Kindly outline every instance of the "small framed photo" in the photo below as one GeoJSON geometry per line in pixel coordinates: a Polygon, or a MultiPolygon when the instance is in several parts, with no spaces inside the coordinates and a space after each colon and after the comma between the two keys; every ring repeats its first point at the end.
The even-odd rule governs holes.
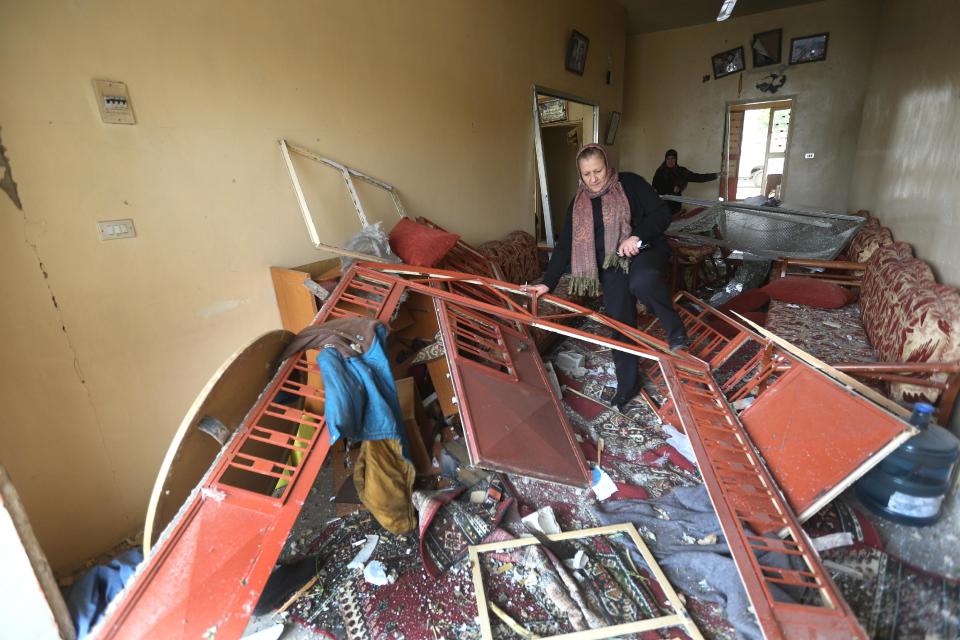
{"type": "Polygon", "coordinates": [[[540,124],[545,124],[567,120],[567,104],[566,100],[559,98],[555,98],[538,103],[540,124]]]}
{"type": "Polygon", "coordinates": [[[583,75],[586,61],[589,42],[589,37],[573,29],[568,46],[565,66],[567,70],[571,71],[579,75],[583,75]]]}
{"type": "Polygon", "coordinates": [[[814,62],[825,60],[827,53],[828,37],[828,33],[800,37],[791,39],[789,63],[792,65],[814,62]]]}
{"type": "Polygon", "coordinates": [[[742,71],[745,69],[743,46],[716,54],[712,58],[712,62],[714,77],[716,79],[742,71]]]}
{"type": "Polygon", "coordinates": [[[614,145],[620,123],[621,113],[617,111],[613,111],[610,115],[604,141],[605,145],[614,145]]]}
{"type": "Polygon", "coordinates": [[[776,29],[754,34],[752,39],[751,46],[753,58],[753,66],[754,68],[779,64],[782,58],[781,52],[782,46],[782,29],[776,29]]]}

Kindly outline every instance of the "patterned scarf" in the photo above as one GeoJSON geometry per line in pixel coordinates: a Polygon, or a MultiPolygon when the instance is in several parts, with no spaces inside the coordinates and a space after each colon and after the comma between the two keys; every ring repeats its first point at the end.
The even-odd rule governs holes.
{"type": "Polygon", "coordinates": [[[573,203],[571,263],[572,277],[569,291],[573,295],[597,296],[602,292],[596,260],[592,198],[601,197],[605,255],[602,268],[619,268],[627,273],[630,259],[616,254],[621,242],[631,235],[630,206],[615,168],[609,163],[605,150],[599,144],[588,144],[577,153],[577,166],[579,172],[579,160],[588,149],[597,149],[602,153],[607,170],[607,182],[598,193],[592,192],[581,182],[573,203]]]}

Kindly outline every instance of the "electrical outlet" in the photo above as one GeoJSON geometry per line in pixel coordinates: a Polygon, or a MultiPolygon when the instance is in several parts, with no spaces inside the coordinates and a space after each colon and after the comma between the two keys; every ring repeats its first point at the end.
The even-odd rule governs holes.
{"type": "Polygon", "coordinates": [[[131,238],[137,237],[133,219],[121,219],[115,220],[98,221],[97,224],[101,240],[109,240],[131,238]]]}
{"type": "Polygon", "coordinates": [[[815,153],[805,153],[804,156],[805,159],[814,159],[815,157],[815,153]]]}

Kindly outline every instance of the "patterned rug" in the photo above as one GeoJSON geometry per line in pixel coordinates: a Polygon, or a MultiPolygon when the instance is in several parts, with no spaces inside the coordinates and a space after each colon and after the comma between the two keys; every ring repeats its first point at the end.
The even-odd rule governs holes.
{"type": "Polygon", "coordinates": [[[825,560],[839,565],[843,569],[831,571],[833,580],[871,638],[889,640],[896,638],[947,639],[960,638],[960,582],[926,572],[878,549],[857,546],[827,551],[822,555],[825,560]]]}
{"type": "Polygon", "coordinates": [[[513,498],[507,497],[500,501],[493,509],[464,500],[466,487],[436,492],[417,492],[412,499],[419,514],[419,546],[424,568],[431,577],[437,578],[452,565],[467,555],[469,545],[481,543],[495,528],[513,503],[513,498]]]}
{"type": "MultiPolygon", "coordinates": [[[[582,550],[587,559],[584,568],[571,572],[551,554],[535,546],[481,555],[481,565],[488,599],[496,604],[515,620],[522,620],[525,628],[542,637],[645,619],[674,613],[645,567],[635,567],[622,543],[612,538],[598,536],[566,543],[565,550],[570,555],[582,550]]],[[[493,617],[491,621],[494,638],[516,638],[506,624],[493,617]]],[[[666,637],[655,632],[628,637],[650,638],[666,637]]],[[[671,629],[667,637],[685,637],[680,629],[671,629]]]]}
{"type": "Polygon", "coordinates": [[[329,524],[310,546],[306,555],[315,556],[320,577],[319,584],[298,600],[291,610],[291,618],[299,624],[324,637],[359,639],[372,639],[400,637],[413,638],[457,637],[465,640],[480,637],[475,624],[476,609],[468,562],[459,562],[437,580],[427,574],[419,557],[416,534],[393,536],[377,524],[368,512],[358,512],[329,524]],[[348,569],[347,565],[360,549],[354,543],[363,540],[366,535],[380,535],[380,541],[370,559],[381,561],[398,578],[394,584],[375,586],[367,583],[359,569],[348,569]]]}

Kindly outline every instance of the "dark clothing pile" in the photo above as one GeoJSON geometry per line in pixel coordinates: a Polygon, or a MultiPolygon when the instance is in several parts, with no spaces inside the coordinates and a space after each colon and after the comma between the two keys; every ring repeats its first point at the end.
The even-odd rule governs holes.
{"type": "MultiPolygon", "coordinates": [[[[666,157],[678,158],[675,150],[670,149],[666,154],[664,160],[656,171],[653,180],[653,188],[659,195],[681,195],[689,183],[703,183],[718,179],[719,173],[695,173],[683,166],[676,164],[671,168],[666,165],[666,157]]],[[[682,207],[681,203],[673,202],[667,202],[671,215],[678,213],[682,207]]]]}

